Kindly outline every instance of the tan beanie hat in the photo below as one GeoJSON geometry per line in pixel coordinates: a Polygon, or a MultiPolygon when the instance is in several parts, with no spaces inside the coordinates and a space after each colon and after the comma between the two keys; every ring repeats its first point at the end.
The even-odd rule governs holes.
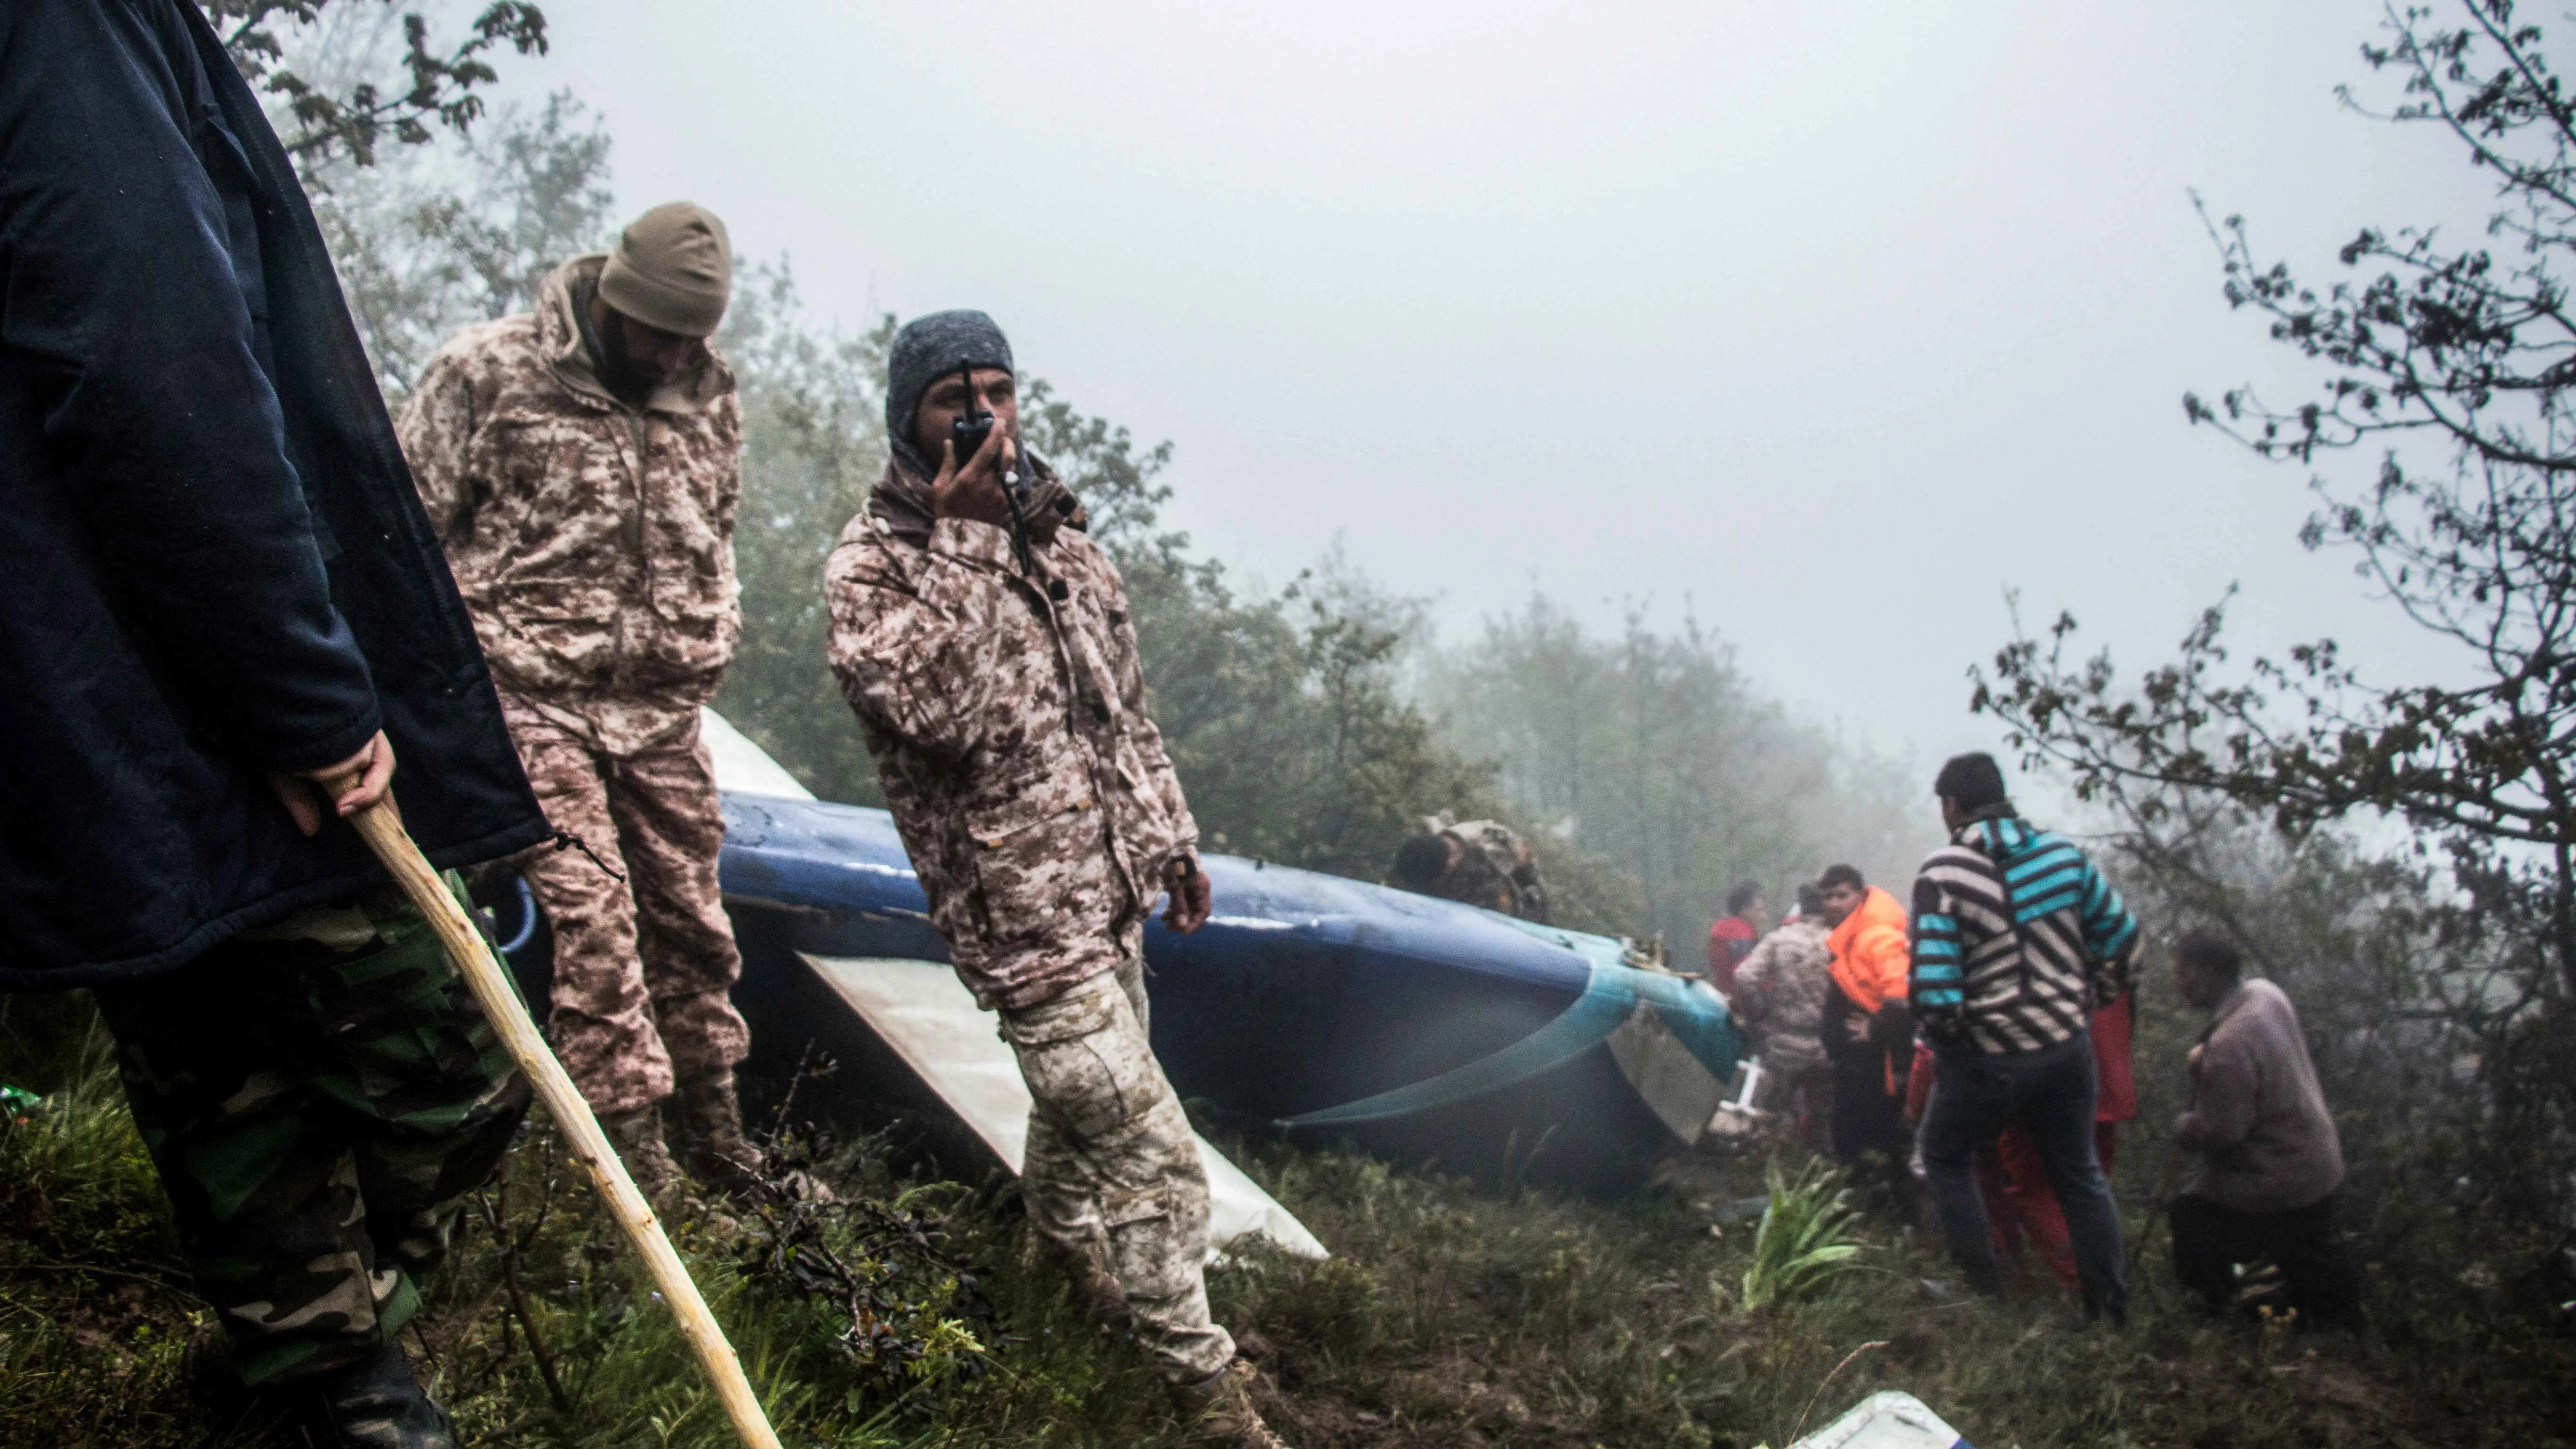
{"type": "Polygon", "coordinates": [[[647,210],[624,229],[599,278],[598,294],[611,308],[649,326],[680,335],[706,337],[716,332],[729,301],[731,266],[729,237],[720,219],[694,203],[671,202],[647,210]]]}

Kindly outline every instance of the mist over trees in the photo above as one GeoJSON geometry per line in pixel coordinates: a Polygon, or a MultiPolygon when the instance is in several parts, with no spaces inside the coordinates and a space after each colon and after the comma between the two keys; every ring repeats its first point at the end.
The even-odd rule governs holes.
{"type": "MultiPolygon", "coordinates": [[[[1802,1227],[1832,1226],[1836,1186],[1820,1161],[1786,1143],[1694,1151],[1650,1191],[1608,1202],[1474,1182],[1208,1124],[1219,1143],[1333,1249],[1320,1263],[1242,1252],[1209,1279],[1217,1315],[1255,1346],[1295,1442],[1686,1448],[1789,1443],[1880,1389],[1913,1392],[1980,1443],[2413,1446],[2559,1444],[2576,1418],[2576,1211],[2566,810],[2565,457],[2560,271],[2570,119],[2535,35],[2486,3],[2383,39],[2369,58],[2413,87],[2402,121],[2450,127],[2502,186],[2486,243],[2367,232],[2343,258],[2349,286],[2310,285],[2219,223],[2212,283],[2315,365],[2324,394],[2275,406],[2239,389],[2189,413],[2320,476],[2315,546],[2344,550],[2378,598],[2458,651],[2436,686],[2368,678],[2322,643],[2263,668],[2231,655],[2215,610],[2160,667],[2118,670],[2067,622],[2012,640],[1978,681],[1977,703],[2088,802],[2106,866],[2156,939],[2139,992],[2139,1120],[2121,1134],[2118,1173],[2136,1294],[2126,1330],[2071,1332],[2063,1304],[1960,1302],[1924,1223],[1832,1229],[1833,1275],[1777,1291],[1802,1227]],[[2198,923],[2224,924],[2296,1001],[2351,1167],[2334,1209],[2367,1279],[2368,1331],[2307,1336],[2267,1301],[2260,1324],[2206,1320],[2176,1292],[2160,1241],[2186,1053],[2207,1017],[2176,1002],[2166,942],[2198,923]],[[1771,1187],[1760,1224],[1730,1209],[1771,1187]]],[[[1333,553],[1278,582],[1222,567],[1172,525],[1176,457],[1025,378],[1026,421],[1126,570],[1165,728],[1214,845],[1369,876],[1419,813],[1502,814],[1532,833],[1564,916],[1667,940],[1685,965],[1724,887],[1747,875],[1774,886],[1842,857],[1896,888],[1930,830],[1927,764],[1872,760],[1765,697],[1728,648],[1795,617],[1693,619],[1690,579],[1642,579],[1630,604],[1543,596],[1443,635],[1405,576],[1364,576],[1333,553]]],[[[894,1134],[787,1135],[771,1144],[801,1206],[730,1230],[683,1222],[681,1246],[791,1441],[836,1445],[1174,1442],[1163,1386],[1068,1299],[1008,1195],[925,1168],[894,1134]],[[781,1253],[836,1255],[819,1292],[781,1253]]],[[[548,267],[605,243],[641,198],[616,196],[603,121],[567,94],[484,111],[486,60],[518,79],[535,67],[460,19],[542,20],[533,6],[423,0],[425,23],[382,0],[204,0],[293,135],[337,116],[297,150],[390,397],[452,329],[525,306],[548,267]]],[[[0,1412],[0,1441],[76,1448],[267,1443],[272,1426],[217,1382],[218,1317],[195,1292],[89,992],[0,997],[0,1412]]],[[[471,1442],[705,1449],[734,1443],[668,1317],[654,1310],[557,1135],[536,1122],[459,1222],[456,1251],[403,1338],[471,1442]]],[[[821,663],[820,562],[882,468],[885,316],[837,326],[800,301],[797,271],[752,236],[721,346],[740,376],[750,441],[738,544],[748,629],[722,705],[823,795],[873,801],[874,771],[821,663]]]]}
{"type": "Polygon", "coordinates": [[[1677,944],[1706,929],[1712,906],[1744,879],[1763,883],[1777,908],[1789,904],[1793,883],[1836,861],[1848,861],[1900,895],[1916,864],[1938,839],[1927,774],[1842,747],[1822,728],[1798,721],[1741,675],[1723,638],[1687,615],[1674,633],[1658,633],[1632,604],[1617,635],[1596,635],[1563,605],[1536,592],[1517,612],[1484,620],[1478,636],[1427,661],[1425,697],[1457,749],[1497,763],[1503,792],[1532,824],[1600,858],[1636,885],[1639,918],[1677,944]]]}
{"type": "MultiPolygon", "coordinates": [[[[1446,649],[1430,627],[1431,603],[1328,557],[1278,589],[1246,583],[1165,524],[1173,443],[1148,444],[1025,378],[1022,423],[1031,446],[1063,475],[1126,578],[1159,722],[1211,848],[1373,880],[1426,816],[1503,817],[1525,830],[1542,854],[1561,923],[1647,937],[1660,933],[1685,965],[1732,884],[1756,878],[1781,902],[1798,879],[1845,858],[1889,882],[1908,872],[1933,835],[1921,783],[1794,720],[1741,676],[1720,636],[1691,619],[1663,634],[1633,609],[1617,636],[1601,637],[1544,595],[1446,649]]],[[[385,391],[397,405],[439,342],[461,327],[527,309],[544,274],[563,259],[610,246],[620,220],[603,121],[564,91],[533,107],[481,108],[482,52],[544,25],[531,7],[482,10],[453,67],[408,94],[411,122],[365,132],[351,116],[387,116],[388,78],[417,73],[433,30],[389,9],[330,5],[305,29],[285,31],[280,6],[250,6],[282,41],[256,50],[283,130],[344,118],[298,156],[385,391]],[[340,96],[337,111],[315,111],[312,96],[340,96]]],[[[878,804],[874,769],[824,664],[823,559],[886,466],[882,389],[894,316],[848,332],[807,313],[786,259],[740,261],[736,299],[717,342],[739,380],[745,427],[744,495],[736,543],[746,630],[717,707],[824,798],[878,804]]]]}
{"type": "Polygon", "coordinates": [[[2308,468],[2318,506],[2300,535],[2310,549],[2340,551],[2387,610],[2446,647],[2441,683],[2369,679],[2331,638],[2231,666],[2222,600],[2192,624],[2175,658],[2127,680],[2104,653],[2083,655],[2071,614],[2006,646],[1976,686],[1974,707],[2000,716],[2033,762],[2056,768],[2117,823],[2121,851],[2170,924],[2223,923],[2296,996],[2356,1166],[2359,1197],[2392,1246],[2412,1228],[2458,1220],[2566,1228],[2576,1214],[2576,748],[2576,389],[2566,269],[2576,257],[2576,116],[2537,29],[2501,0],[2392,12],[2361,57],[2395,98],[2381,108],[2347,88],[2341,99],[2363,117],[2444,131],[2494,187],[2486,229],[2464,239],[2435,227],[2364,228],[2341,248],[2327,283],[2262,257],[2241,217],[2212,223],[2227,305],[2266,319],[2269,336],[2313,368],[2317,392],[2279,403],[2246,386],[2184,399],[2185,415],[2265,457],[2308,468]],[[2363,845],[2388,826],[2405,827],[2395,850],[2363,845]]]}
{"type": "Polygon", "coordinates": [[[398,147],[420,147],[444,132],[464,136],[485,108],[480,89],[499,79],[491,61],[507,50],[520,56],[541,55],[547,50],[546,23],[539,7],[524,0],[491,0],[468,22],[461,40],[436,33],[426,14],[308,0],[199,0],[200,7],[248,83],[265,96],[273,125],[290,156],[308,170],[338,158],[360,167],[375,164],[388,140],[398,147]]]}

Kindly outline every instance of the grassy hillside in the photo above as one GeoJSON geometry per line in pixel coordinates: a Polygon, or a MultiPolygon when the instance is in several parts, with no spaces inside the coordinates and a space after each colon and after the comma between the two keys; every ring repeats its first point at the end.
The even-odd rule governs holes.
{"type": "MultiPolygon", "coordinates": [[[[1761,1164],[1700,1156],[1680,1161],[1654,1192],[1616,1204],[1480,1191],[1359,1160],[1238,1143],[1245,1165],[1338,1251],[1321,1265],[1252,1256],[1212,1275],[1220,1312],[1283,1386],[1278,1425],[1300,1446],[1742,1446],[1783,1443],[1882,1386],[1915,1391],[1981,1445],[2563,1445],[2576,1421],[2576,1347],[2514,1296],[2515,1270],[2545,1244],[2417,1243],[2414,1259],[2480,1264],[2484,1271],[2415,1284],[2374,1272],[2370,1337],[2318,1342],[2272,1328],[2199,1322],[2166,1285],[2160,1245],[2147,1252],[2136,1320],[2126,1332],[2080,1331],[2055,1299],[1992,1305],[1936,1297],[1919,1280],[1949,1276],[1923,1247],[1877,1227],[1810,1292],[1748,1309],[1758,1224],[1724,1220],[1727,1204],[1764,1190],[1761,1164]]],[[[792,1272],[756,1225],[735,1237],[684,1224],[683,1240],[791,1445],[1177,1445],[1138,1354],[1091,1331],[1023,1257],[1015,1202],[1004,1184],[951,1184],[902,1177],[866,1142],[817,1162],[854,1205],[788,1231],[792,1272]]],[[[279,1444],[274,1427],[210,1404],[211,1317],[188,1291],[156,1188],[82,999],[0,999],[0,1079],[49,1093],[45,1109],[0,1133],[0,1444],[68,1448],[279,1444]]],[[[726,1429],[658,1304],[636,1301],[635,1279],[550,1133],[532,1132],[498,1187],[478,1200],[412,1347],[475,1443],[589,1448],[726,1445],[726,1429]]]]}

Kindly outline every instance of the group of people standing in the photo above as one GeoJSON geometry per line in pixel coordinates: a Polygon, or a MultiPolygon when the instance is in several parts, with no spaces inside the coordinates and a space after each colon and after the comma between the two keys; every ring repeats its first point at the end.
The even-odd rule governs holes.
{"type": "MultiPolygon", "coordinates": [[[[445,1251],[461,1198],[497,1170],[531,1095],[429,927],[337,817],[391,805],[437,867],[497,865],[526,879],[554,934],[550,1040],[638,1182],[672,1213],[760,1189],[733,1078],[750,1036],[728,995],[742,968],[716,882],[723,825],[701,720],[742,632],[733,554],[743,429],[734,378],[713,342],[731,299],[732,243],[716,216],[685,202],[645,211],[606,253],[568,259],[541,281],[533,308],[449,339],[390,418],[289,155],[191,0],[24,0],[0,10],[0,750],[0,989],[94,988],[133,1111],[243,1383],[304,1420],[318,1444],[455,1449],[453,1425],[413,1376],[398,1339],[445,1251]]],[[[1014,356],[989,316],[958,310],[917,319],[894,338],[886,403],[889,468],[828,559],[829,656],[959,973],[1011,1042],[1034,1101],[1022,1185],[1032,1229],[1086,1312],[1132,1331],[1201,1439],[1278,1449],[1206,1292],[1208,1184],[1185,1114],[1149,1046],[1139,935],[1156,905],[1185,933],[1211,910],[1193,819],[1151,719],[1123,585],[1070,492],[1020,441],[1014,356]]]]}
{"type": "MultiPolygon", "coordinates": [[[[716,886],[723,826],[700,722],[742,630],[732,561],[743,429],[733,376],[712,343],[731,297],[731,239],[714,215],[682,202],[644,212],[607,253],[569,259],[542,281],[533,309],[452,338],[390,419],[291,161],[197,5],[184,0],[16,0],[0,18],[0,989],[94,987],[134,1113],[243,1379],[306,1414],[323,1444],[454,1449],[453,1428],[413,1377],[397,1338],[445,1251],[460,1197],[494,1172],[530,1097],[426,923],[334,817],[391,803],[440,868],[499,861],[526,877],[555,934],[551,1040],[637,1178],[668,1204],[757,1186],[733,1079],[750,1037],[728,997],[741,965],[716,886]]],[[[1205,1292],[1208,1186],[1184,1113],[1151,1051],[1139,938],[1149,913],[1187,933],[1212,909],[1191,813],[1152,720],[1124,587],[1064,484],[1020,443],[1014,355],[989,316],[952,310],[904,326],[889,354],[887,471],[828,559],[829,657],[961,978],[997,1017],[1034,1099],[1022,1188],[1032,1226],[1088,1312],[1131,1328],[1201,1436],[1250,1449],[1278,1446],[1205,1292]]],[[[1905,1083],[1928,1060],[1920,1149],[1952,1250],[1977,1288],[2000,1288],[1977,1163],[1991,1146],[2005,1183],[2046,1179],[2087,1311],[2121,1317],[2127,1298],[2098,1118],[2126,1101],[2124,1039],[2139,927],[2080,850],[2017,817],[1991,759],[1948,765],[1937,786],[1951,838],[1900,903],[1847,866],[1826,871],[1780,931],[1722,930],[1719,975],[1806,1117],[1905,1196],[1905,1083]]],[[[2216,937],[2184,938],[2183,992],[2214,1012],[2178,1140],[2206,1163],[2173,1212],[2178,1267],[2212,1286],[2249,1252],[2276,1260],[2323,1315],[2346,1305],[2326,1227],[2342,1163],[2288,1003],[2216,937]]],[[[1549,909],[1528,845],[1492,822],[1429,822],[1396,875],[1536,920],[1549,909]]]]}
{"type": "MultiPolygon", "coordinates": [[[[1846,864],[1799,888],[1796,913],[1765,934],[1761,887],[1739,886],[1709,937],[1709,978],[1757,1043],[1777,1102],[1804,1141],[1826,1144],[1885,1211],[1910,1222],[1918,1208],[1917,1162],[1954,1262],[1973,1291],[2000,1296],[2022,1240],[2090,1318],[2125,1319],[2128,1296],[2118,1207],[2108,1181],[2121,1123],[2138,1115],[2130,1052],[2143,932],[2125,903],[2079,846],[2020,817],[1996,761],[1981,752],[1948,760],[1934,783],[1948,843],[1924,862],[1904,904],[1846,864]]],[[[2288,998],[2269,981],[2242,980],[2239,950],[2222,932],[2188,932],[2174,946],[2175,980],[2185,1002],[2213,1013],[2209,1030],[2190,1053],[2191,1107],[2174,1126],[2174,1144],[2194,1162],[2169,1204],[2177,1276],[2215,1310],[2236,1295],[2242,1266],[2267,1259],[2281,1271],[2287,1301],[2310,1324],[2354,1326],[2360,1313],[2357,1281],[2332,1229],[2333,1197],[2344,1173],[2336,1136],[2288,998]]]]}

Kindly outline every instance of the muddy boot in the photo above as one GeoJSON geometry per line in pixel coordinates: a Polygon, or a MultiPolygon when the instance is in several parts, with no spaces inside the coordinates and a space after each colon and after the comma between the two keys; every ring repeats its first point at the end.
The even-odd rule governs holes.
{"type": "Polygon", "coordinates": [[[1176,1409],[1197,1442],[1237,1449],[1288,1449],[1288,1445],[1269,1429],[1252,1403],[1252,1393],[1261,1376],[1251,1364],[1239,1359],[1198,1384],[1178,1385],[1171,1390],[1176,1409]]]}
{"type": "Polygon", "coordinates": [[[450,1418],[418,1383],[398,1343],[387,1343],[361,1363],[267,1391],[266,1396],[278,1401],[300,1420],[308,1443],[320,1449],[460,1449],[450,1418]]]}
{"type": "Polygon", "coordinates": [[[598,1122],[636,1184],[648,1200],[667,1211],[683,1185],[679,1169],[664,1139],[659,1105],[648,1105],[623,1112],[599,1115],[598,1122]]]}
{"type": "Polygon", "coordinates": [[[745,1200],[757,1198],[762,1155],[744,1136],[734,1076],[728,1071],[713,1076],[679,1081],[670,1105],[680,1167],[701,1184],[731,1196],[745,1200]]]}

